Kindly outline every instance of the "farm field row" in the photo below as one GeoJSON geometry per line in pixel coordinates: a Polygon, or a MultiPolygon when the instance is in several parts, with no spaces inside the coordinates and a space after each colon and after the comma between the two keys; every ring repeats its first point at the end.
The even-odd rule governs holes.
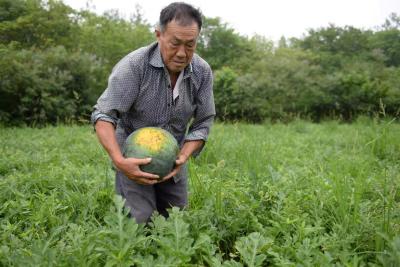
{"type": "Polygon", "coordinates": [[[299,120],[288,124],[215,124],[206,147],[200,156],[190,162],[190,205],[185,211],[172,210],[168,219],[155,215],[149,227],[138,225],[126,216],[122,201],[114,193],[114,176],[110,162],[89,126],[51,126],[40,129],[24,128],[1,128],[0,133],[0,266],[331,266],[400,266],[400,126],[396,121],[361,119],[352,124],[343,124],[333,121],[316,124],[299,120]]]}

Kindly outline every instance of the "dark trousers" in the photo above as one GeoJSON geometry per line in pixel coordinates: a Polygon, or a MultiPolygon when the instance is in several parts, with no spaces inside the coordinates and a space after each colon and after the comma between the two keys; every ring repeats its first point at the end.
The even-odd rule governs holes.
{"type": "Polygon", "coordinates": [[[117,170],[116,177],[116,192],[125,199],[125,206],[130,209],[130,215],[139,223],[148,223],[154,211],[159,211],[157,212],[166,217],[168,216],[167,208],[175,207],[184,208],[188,203],[187,182],[187,178],[183,177],[177,181],[170,179],[164,182],[153,185],[141,185],[130,179],[117,170]]]}

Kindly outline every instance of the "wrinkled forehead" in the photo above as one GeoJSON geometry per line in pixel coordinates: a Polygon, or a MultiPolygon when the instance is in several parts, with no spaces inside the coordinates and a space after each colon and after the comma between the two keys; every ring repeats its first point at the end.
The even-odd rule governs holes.
{"type": "Polygon", "coordinates": [[[198,33],[200,30],[199,26],[195,19],[191,18],[178,18],[176,17],[170,21],[163,27],[162,25],[159,27],[161,31],[165,31],[168,29],[166,28],[177,27],[186,28],[190,27],[198,29],[197,30],[198,33]]]}
{"type": "Polygon", "coordinates": [[[189,40],[195,39],[198,37],[199,33],[198,27],[196,22],[192,22],[192,24],[186,25],[182,25],[174,21],[170,21],[172,22],[168,23],[164,33],[172,37],[173,35],[176,39],[189,40]]]}

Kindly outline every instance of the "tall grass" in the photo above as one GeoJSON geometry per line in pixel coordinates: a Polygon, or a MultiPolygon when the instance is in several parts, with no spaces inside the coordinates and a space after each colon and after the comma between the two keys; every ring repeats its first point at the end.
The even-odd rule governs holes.
{"type": "Polygon", "coordinates": [[[320,124],[298,121],[288,124],[216,124],[205,149],[197,159],[190,161],[190,205],[185,211],[172,210],[170,218],[156,216],[149,228],[138,225],[128,218],[122,207],[122,200],[114,196],[113,174],[108,158],[89,127],[49,127],[42,129],[20,128],[2,128],[0,132],[1,143],[0,178],[0,266],[229,266],[327,266],[331,265],[350,266],[400,266],[400,125],[394,121],[380,121],[363,118],[352,124],[343,124],[333,121],[320,124]]]}

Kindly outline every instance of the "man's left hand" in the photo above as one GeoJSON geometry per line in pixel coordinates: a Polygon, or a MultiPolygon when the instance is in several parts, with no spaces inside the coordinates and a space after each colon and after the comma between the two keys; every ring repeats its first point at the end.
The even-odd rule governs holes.
{"type": "Polygon", "coordinates": [[[188,156],[184,154],[180,154],[176,160],[175,162],[175,166],[173,170],[166,176],[161,179],[160,182],[163,182],[171,178],[177,174],[180,170],[183,164],[188,160],[189,156],[188,156]]]}

